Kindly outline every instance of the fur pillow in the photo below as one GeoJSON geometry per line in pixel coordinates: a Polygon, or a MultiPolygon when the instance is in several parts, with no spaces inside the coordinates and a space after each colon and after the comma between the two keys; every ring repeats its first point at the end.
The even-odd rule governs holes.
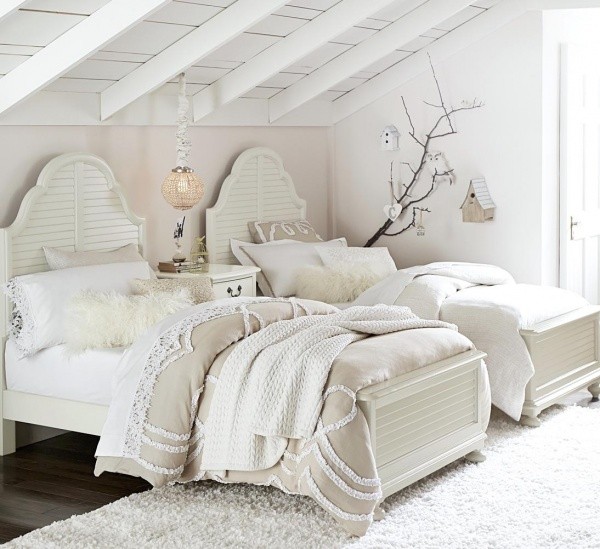
{"type": "Polygon", "coordinates": [[[187,289],[194,304],[199,304],[216,299],[215,298],[210,277],[200,276],[186,277],[174,279],[134,279],[132,283],[135,294],[144,295],[149,295],[155,293],[179,294],[182,289],[187,289]]]}
{"type": "Polygon", "coordinates": [[[74,296],[68,303],[66,317],[66,344],[69,351],[77,353],[87,349],[120,347],[132,345],[135,339],[150,327],[168,316],[193,305],[188,289],[181,289],[177,294],[157,293],[146,295],[135,295],[131,296],[110,292],[84,291],[74,296]]]}
{"type": "Polygon", "coordinates": [[[366,264],[338,264],[333,266],[310,266],[299,269],[297,277],[296,297],[330,303],[343,303],[353,301],[363,292],[384,278],[385,274],[375,271],[366,264]]]}

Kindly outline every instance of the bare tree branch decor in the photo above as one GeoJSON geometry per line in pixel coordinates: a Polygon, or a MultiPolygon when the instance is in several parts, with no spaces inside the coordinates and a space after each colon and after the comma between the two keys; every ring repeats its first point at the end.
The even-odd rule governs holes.
{"type": "Polygon", "coordinates": [[[463,102],[460,107],[448,106],[444,99],[435,70],[430,58],[430,64],[433,77],[439,97],[440,104],[424,102],[428,106],[437,109],[441,109],[442,113],[429,132],[422,137],[418,136],[411,116],[404,97],[402,97],[402,102],[410,128],[409,135],[412,139],[422,150],[419,163],[416,167],[408,162],[402,162],[410,171],[412,175],[409,184],[403,184],[398,197],[394,192],[392,177],[390,183],[392,190],[392,204],[388,210],[388,218],[366,243],[364,247],[369,247],[376,243],[382,236],[397,236],[417,226],[417,213],[430,212],[428,208],[417,205],[431,196],[441,182],[449,181],[450,185],[454,182],[454,172],[446,163],[442,153],[434,153],[430,150],[433,143],[437,140],[458,133],[453,123],[452,116],[459,112],[481,108],[484,104],[476,99],[470,102],[463,102]],[[416,185],[423,175],[426,167],[430,170],[431,181],[426,191],[416,195],[416,185]],[[398,221],[409,222],[401,228],[394,231],[392,227],[398,221]]]}

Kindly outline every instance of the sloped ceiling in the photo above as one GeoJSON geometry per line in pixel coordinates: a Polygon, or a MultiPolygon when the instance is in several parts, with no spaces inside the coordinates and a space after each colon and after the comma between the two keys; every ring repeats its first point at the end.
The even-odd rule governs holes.
{"type": "MultiPolygon", "coordinates": [[[[319,79],[313,78],[319,94],[297,95],[299,101],[315,99],[334,103],[391,68],[406,62],[417,52],[424,50],[470,21],[483,15],[497,4],[511,0],[472,0],[446,18],[443,6],[449,2],[457,6],[462,5],[454,0],[395,0],[376,4],[385,6],[324,42],[305,43],[294,51],[295,61],[236,96],[274,104],[279,95],[292,96],[303,80],[344,54],[348,60],[345,77],[319,90],[319,79]],[[360,44],[377,39],[386,28],[406,18],[428,21],[425,17],[426,10],[437,6],[441,15],[431,27],[405,42],[400,35],[394,48],[384,47],[376,60],[363,67],[360,44]],[[357,51],[356,57],[347,53],[357,51]]],[[[199,34],[207,22],[219,15],[224,21],[229,8],[246,0],[174,0],[166,3],[77,63],[63,74],[57,74],[40,88],[45,92],[65,92],[97,95],[100,102],[111,93],[111,88],[145,64],[159,59],[161,54],[195,31],[199,34]]],[[[220,45],[205,55],[199,56],[187,70],[188,91],[192,96],[212,85],[211,91],[218,96],[220,80],[270,48],[276,48],[286,38],[332,9],[361,10],[356,0],[292,0],[266,15],[242,32],[235,32],[220,45]]],[[[9,75],[55,41],[68,38],[69,32],[94,14],[114,3],[127,4],[122,0],[31,0],[24,2],[11,2],[17,6],[3,16],[0,8],[0,96],[3,91],[4,75],[9,75]]],[[[177,89],[175,73],[181,69],[173,65],[173,74],[161,84],[157,93],[175,94],[177,89]]],[[[253,71],[261,79],[262,71],[253,71]]],[[[215,109],[221,104],[217,96],[215,109]]],[[[129,77],[133,86],[136,77],[129,77]]]]}

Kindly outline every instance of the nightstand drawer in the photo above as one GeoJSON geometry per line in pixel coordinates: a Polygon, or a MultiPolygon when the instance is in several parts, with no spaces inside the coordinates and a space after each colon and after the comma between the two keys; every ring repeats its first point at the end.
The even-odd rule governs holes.
{"type": "Polygon", "coordinates": [[[213,288],[216,299],[231,297],[237,297],[241,296],[248,297],[253,297],[256,295],[255,280],[255,276],[251,276],[228,281],[213,282],[213,288]]]}

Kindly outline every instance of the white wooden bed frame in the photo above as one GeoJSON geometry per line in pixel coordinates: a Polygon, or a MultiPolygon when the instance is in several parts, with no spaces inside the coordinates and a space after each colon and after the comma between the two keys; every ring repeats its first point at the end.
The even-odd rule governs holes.
{"type": "MultiPolygon", "coordinates": [[[[587,387],[596,401],[600,395],[600,307],[590,306],[534,325],[520,332],[530,352],[536,373],[527,387],[521,422],[529,426],[540,426],[537,417],[542,410],[554,404],[569,393],[587,387]]],[[[297,196],[291,177],[285,172],[280,157],[272,150],[265,148],[255,148],[243,152],[235,163],[231,173],[224,182],[216,206],[207,210],[207,241],[210,261],[216,263],[237,263],[230,250],[229,238],[252,242],[247,225],[249,221],[297,220],[306,218],[306,202],[297,196]]]]}
{"type": "MultiPolygon", "coordinates": [[[[0,231],[0,284],[4,284],[14,276],[49,270],[41,246],[58,247],[68,251],[94,250],[98,251],[111,250],[130,243],[137,243],[142,254],[145,246],[145,221],[132,213],[109,166],[99,157],[83,153],[74,153],[60,156],[50,161],[40,174],[37,183],[23,199],[16,219],[12,225],[0,231]]],[[[11,304],[2,296],[2,310],[0,314],[0,333],[2,337],[2,351],[0,355],[0,406],[2,413],[0,425],[0,456],[15,452],[15,421],[99,435],[107,416],[108,408],[104,406],[7,390],[5,371],[5,344],[12,311],[11,304]]]]}
{"type": "MultiPolygon", "coordinates": [[[[485,354],[478,351],[469,351],[360,391],[357,396],[358,403],[367,420],[384,498],[461,457],[476,461],[485,459],[481,452],[486,436],[484,432],[488,410],[484,410],[479,393],[480,364],[485,354]]],[[[306,218],[306,202],[297,196],[291,177],[285,171],[280,157],[269,148],[253,148],[242,153],[235,162],[232,171],[223,183],[216,205],[206,211],[206,236],[210,263],[237,263],[231,252],[230,238],[252,242],[248,227],[249,221],[297,220],[306,218]]]]}
{"type": "MultiPolygon", "coordinates": [[[[369,423],[373,446],[385,497],[464,455],[475,462],[484,459],[479,452],[486,437],[484,431],[489,409],[482,405],[479,389],[483,352],[469,351],[359,392],[358,401],[369,423]]],[[[13,276],[48,270],[41,247],[45,245],[71,250],[107,250],[133,242],[144,245],[144,221],[131,213],[110,169],[102,159],[88,154],[67,154],[52,160],[40,174],[37,185],[25,196],[15,223],[0,233],[0,259],[3,266],[0,282],[4,283],[13,276]]],[[[233,168],[239,173],[225,182],[219,203],[208,212],[211,261],[230,262],[228,251],[218,244],[231,236],[248,237],[242,229],[247,227],[237,218],[256,219],[258,214],[280,218],[304,216],[306,205],[295,194],[291,180],[282,170],[281,162],[272,152],[260,149],[244,153],[233,168]],[[255,186],[257,172],[261,174],[261,187],[255,186]]],[[[109,407],[63,399],[40,396],[6,389],[3,351],[0,360],[2,420],[0,426],[0,455],[15,451],[15,421],[41,425],[97,435],[101,433],[109,407]]],[[[10,303],[3,299],[1,334],[6,335],[11,313],[10,303]]]]}

